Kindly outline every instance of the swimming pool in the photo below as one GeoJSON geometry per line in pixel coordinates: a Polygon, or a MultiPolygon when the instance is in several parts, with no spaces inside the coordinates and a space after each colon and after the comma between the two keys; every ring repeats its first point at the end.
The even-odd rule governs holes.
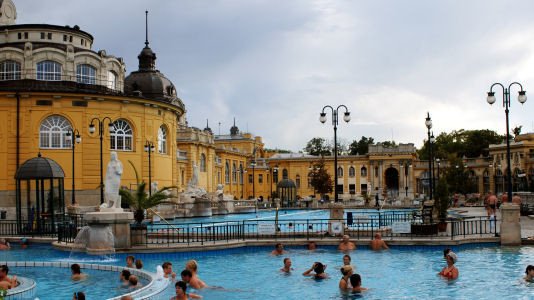
{"type": "MultiPolygon", "coordinates": [[[[502,299],[529,299],[534,297],[534,285],[527,285],[521,282],[526,265],[533,264],[534,247],[499,247],[494,244],[477,244],[453,247],[459,258],[457,265],[460,271],[460,278],[453,282],[447,282],[436,275],[446,263],[442,259],[442,246],[413,246],[393,247],[390,251],[374,252],[363,246],[351,254],[357,273],[361,274],[364,287],[371,289],[362,296],[366,299],[483,299],[491,298],[502,299]]],[[[173,262],[173,270],[179,274],[188,259],[196,259],[199,264],[199,276],[210,285],[222,287],[225,290],[203,290],[199,292],[206,299],[353,299],[361,296],[342,294],[338,288],[343,254],[332,247],[321,247],[313,253],[300,247],[290,248],[287,255],[276,257],[269,254],[272,248],[268,247],[248,247],[226,250],[190,253],[144,253],[132,254],[142,259],[146,270],[154,272],[163,261],[173,262]],[[316,281],[301,275],[315,261],[320,261],[328,265],[327,270],[331,277],[322,281],[316,281]],[[282,259],[287,256],[292,259],[295,271],[289,275],[282,274],[278,271],[282,264],[282,259]]],[[[68,258],[69,253],[54,250],[48,246],[33,246],[29,249],[0,252],[0,260],[40,260],[63,261],[68,258]]],[[[103,264],[124,265],[126,254],[118,254],[113,258],[100,261],[98,257],[77,253],[72,259],[79,261],[97,261],[103,264]]],[[[174,288],[169,287],[160,299],[168,299],[174,294],[174,288]]],[[[57,280],[63,280],[65,276],[61,275],[57,280]]],[[[47,299],[38,294],[39,299],[47,299]]]]}

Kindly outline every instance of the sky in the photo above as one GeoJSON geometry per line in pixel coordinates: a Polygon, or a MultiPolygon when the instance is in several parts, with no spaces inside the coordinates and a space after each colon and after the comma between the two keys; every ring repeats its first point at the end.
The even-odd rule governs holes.
{"type": "MultiPolygon", "coordinates": [[[[502,105],[503,93],[501,87],[496,89],[497,102],[491,106],[485,100],[492,83],[499,82],[506,86],[516,81],[521,83],[529,96],[534,89],[534,1],[454,0],[429,1],[425,0],[398,1],[392,0],[355,1],[340,0],[117,0],[13,0],[17,8],[17,24],[38,23],[77,26],[94,36],[93,50],[105,49],[108,54],[125,58],[127,74],[138,69],[137,56],[145,44],[145,10],[149,11],[148,29],[150,46],[157,56],[156,66],[175,86],[186,107],[188,125],[203,129],[207,121],[215,134],[228,134],[234,118],[241,131],[263,136],[265,147],[301,151],[309,140],[315,137],[333,140],[332,112],[328,110],[326,124],[319,123],[319,115],[325,105],[345,105],[351,113],[351,122],[345,123],[341,118],[337,130],[338,141],[349,143],[364,136],[380,141],[394,140],[398,143],[413,143],[420,148],[427,135],[425,120],[428,111],[432,119],[434,134],[462,129],[490,129],[504,135],[506,131],[505,111],[502,105]]],[[[517,100],[518,86],[511,88],[510,128],[523,125],[522,133],[534,131],[534,96],[522,106],[517,100]]]]}

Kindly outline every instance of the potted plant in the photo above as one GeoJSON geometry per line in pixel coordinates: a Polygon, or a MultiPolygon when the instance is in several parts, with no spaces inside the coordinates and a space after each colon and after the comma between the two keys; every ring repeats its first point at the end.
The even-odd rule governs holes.
{"type": "Polygon", "coordinates": [[[134,211],[134,218],[138,226],[142,228],[142,222],[144,219],[144,214],[145,210],[149,209],[156,206],[160,204],[168,203],[172,203],[174,202],[167,200],[174,197],[171,193],[167,192],[174,187],[165,187],[155,192],[150,196],[148,194],[145,190],[146,188],[146,182],[143,180],[139,180],[138,172],[132,162],[128,161],[133,168],[135,172],[136,180],[137,184],[137,188],[133,191],[126,189],[121,188],[119,192],[122,201],[127,202],[134,211]]]}
{"type": "Polygon", "coordinates": [[[438,182],[434,196],[435,200],[435,206],[437,210],[437,214],[439,222],[438,225],[438,231],[442,232],[446,231],[447,225],[446,221],[447,215],[447,211],[449,207],[450,200],[449,199],[449,192],[447,183],[446,179],[442,177],[438,182]]]}

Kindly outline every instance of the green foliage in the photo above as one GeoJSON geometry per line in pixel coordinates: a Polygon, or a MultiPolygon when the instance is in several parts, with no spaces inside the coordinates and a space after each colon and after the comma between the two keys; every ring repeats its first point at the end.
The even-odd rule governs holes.
{"type": "MultiPolygon", "coordinates": [[[[450,133],[440,133],[436,138],[436,140],[432,147],[433,157],[446,158],[452,154],[455,157],[461,157],[474,158],[488,155],[488,149],[490,144],[499,144],[506,138],[503,136],[498,134],[494,131],[485,129],[483,130],[465,130],[461,129],[450,133]]],[[[418,150],[418,155],[421,160],[428,160],[428,141],[425,140],[423,147],[418,150]]]]}
{"type": "Polygon", "coordinates": [[[323,159],[313,164],[313,169],[310,175],[311,179],[310,178],[310,183],[316,192],[322,195],[331,193],[333,190],[333,181],[330,175],[326,170],[325,163],[323,159]]]}
{"type": "MultiPolygon", "coordinates": [[[[137,170],[131,161],[128,161],[133,168],[136,176],[137,188],[133,191],[126,189],[121,188],[119,191],[119,195],[121,196],[121,200],[130,205],[134,210],[139,211],[143,211],[164,203],[174,203],[167,200],[174,196],[167,191],[175,187],[164,187],[159,190],[155,192],[150,196],[148,194],[145,190],[146,188],[146,183],[144,180],[140,180],[137,170]]],[[[138,223],[142,222],[136,218],[136,220],[138,223]]]]}
{"type": "Polygon", "coordinates": [[[288,150],[275,148],[273,149],[268,148],[264,148],[264,152],[268,152],[283,153],[292,153],[292,151],[288,150]]]}
{"type": "Polygon", "coordinates": [[[318,137],[314,137],[316,138],[313,138],[309,141],[304,149],[308,154],[312,155],[321,156],[325,156],[332,155],[332,148],[325,139],[318,137]]]}
{"type": "Polygon", "coordinates": [[[516,137],[521,134],[522,126],[517,126],[512,129],[512,133],[514,134],[514,137],[516,137]]]}
{"type": "Polygon", "coordinates": [[[396,147],[397,145],[395,141],[386,141],[382,142],[376,143],[379,144],[386,148],[396,147]]]}
{"type": "Polygon", "coordinates": [[[374,139],[375,138],[362,136],[360,140],[354,140],[349,146],[349,151],[350,155],[364,155],[368,153],[369,145],[371,145],[374,143],[374,139]]]}
{"type": "Polygon", "coordinates": [[[448,184],[446,178],[442,177],[441,177],[437,184],[437,185],[434,197],[435,199],[435,204],[438,211],[438,217],[441,219],[445,219],[447,215],[447,210],[449,206],[449,193],[448,184]]]}

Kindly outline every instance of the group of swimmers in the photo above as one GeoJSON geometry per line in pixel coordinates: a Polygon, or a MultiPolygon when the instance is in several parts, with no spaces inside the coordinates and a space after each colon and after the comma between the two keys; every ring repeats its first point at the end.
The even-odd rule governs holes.
{"type": "MultiPolygon", "coordinates": [[[[199,299],[203,297],[193,293],[186,293],[188,286],[198,290],[209,287],[201,280],[198,275],[198,263],[194,260],[189,260],[186,264],[184,269],[180,274],[181,280],[175,283],[176,295],[170,299],[174,300],[199,299]]],[[[162,265],[163,272],[163,276],[171,280],[176,280],[176,273],[172,269],[172,262],[164,262],[162,265]]]]}

